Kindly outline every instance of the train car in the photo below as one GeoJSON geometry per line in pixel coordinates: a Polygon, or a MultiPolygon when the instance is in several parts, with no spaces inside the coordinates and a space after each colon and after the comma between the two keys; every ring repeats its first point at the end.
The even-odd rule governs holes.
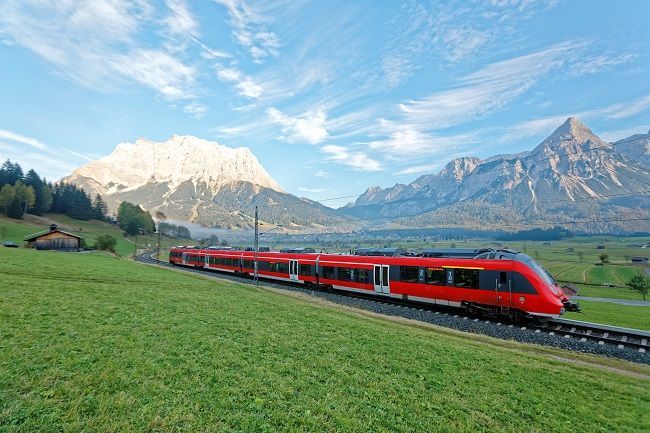
{"type": "MultiPolygon", "coordinates": [[[[259,277],[268,279],[390,297],[420,302],[463,308],[471,313],[482,313],[507,316],[513,319],[524,317],[558,317],[567,310],[574,312],[577,308],[544,268],[528,255],[506,250],[482,250],[472,258],[450,254],[445,257],[429,257],[377,255],[342,255],[315,253],[277,252],[259,252],[257,261],[259,277]]],[[[214,251],[177,248],[170,255],[170,262],[220,271],[249,275],[254,275],[255,255],[252,251],[214,251]]]]}

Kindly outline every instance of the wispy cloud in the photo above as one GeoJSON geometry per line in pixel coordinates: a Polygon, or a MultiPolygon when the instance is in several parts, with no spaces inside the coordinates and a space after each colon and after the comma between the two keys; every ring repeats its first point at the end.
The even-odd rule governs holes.
{"type": "Polygon", "coordinates": [[[262,63],[267,56],[277,56],[280,45],[280,40],[275,34],[268,29],[269,18],[265,16],[244,0],[215,0],[215,2],[222,5],[227,8],[229,15],[234,39],[242,46],[248,49],[251,56],[256,63],[262,63]]]}
{"type": "Polygon", "coordinates": [[[70,172],[76,168],[74,164],[68,161],[65,161],[60,158],[61,151],[64,151],[82,160],[90,160],[89,156],[76,152],[70,150],[64,147],[59,148],[47,145],[38,139],[7,130],[0,130],[0,140],[5,140],[0,143],[0,153],[3,159],[6,158],[20,163],[24,169],[32,168],[36,170],[41,176],[45,176],[50,179],[57,179],[70,172]]]}
{"type": "Polygon", "coordinates": [[[183,111],[188,114],[195,118],[199,119],[203,117],[208,111],[208,107],[197,102],[193,101],[183,107],[183,111]]]}
{"type": "Polygon", "coordinates": [[[325,128],[326,116],[324,110],[320,109],[315,109],[310,111],[299,117],[294,117],[288,116],[273,106],[267,109],[266,113],[270,121],[281,126],[283,134],[282,138],[288,142],[295,143],[306,142],[310,144],[317,144],[322,142],[328,138],[328,132],[325,128]]]}
{"type": "Polygon", "coordinates": [[[316,188],[302,187],[302,186],[297,188],[299,191],[311,193],[323,193],[329,191],[329,189],[327,188],[316,188]]]}
{"type": "Polygon", "coordinates": [[[399,105],[407,123],[426,127],[431,129],[444,128],[472,120],[503,107],[528,90],[543,76],[566,63],[570,57],[576,56],[583,43],[578,41],[571,41],[558,44],[533,53],[489,64],[477,71],[459,78],[459,85],[453,88],[435,93],[423,99],[410,101],[399,105]]]}
{"type": "Polygon", "coordinates": [[[433,172],[443,166],[445,162],[441,162],[416,166],[408,167],[395,173],[398,175],[408,175],[424,173],[429,173],[433,172]]]}
{"type": "Polygon", "coordinates": [[[235,88],[237,89],[240,96],[244,96],[248,98],[255,99],[260,98],[264,91],[262,87],[254,81],[251,77],[246,75],[236,68],[232,67],[230,68],[219,65],[217,67],[217,75],[220,80],[226,82],[233,83],[235,88]]]}
{"type": "Polygon", "coordinates": [[[570,71],[573,75],[577,76],[600,73],[613,67],[627,63],[636,58],[638,55],[631,53],[617,53],[613,54],[605,54],[589,56],[583,59],[579,59],[575,64],[571,66],[570,71]]]}
{"type": "Polygon", "coordinates": [[[165,3],[170,11],[170,14],[162,21],[173,34],[181,35],[194,36],[198,35],[199,27],[198,23],[191,12],[185,0],[165,0],[165,3]]]}
{"type": "Polygon", "coordinates": [[[390,87],[394,87],[408,78],[428,62],[444,62],[452,65],[474,57],[481,51],[491,46],[501,37],[514,32],[517,25],[533,17],[537,12],[554,7],[557,2],[528,0],[498,0],[487,2],[476,2],[468,6],[466,1],[424,2],[410,0],[402,5],[398,14],[390,19],[385,25],[385,33],[391,35],[386,46],[381,62],[384,74],[390,87]]]}
{"type": "Polygon", "coordinates": [[[330,176],[330,173],[326,171],[322,170],[317,170],[319,171],[313,172],[314,176],[318,177],[325,178],[330,176]]]}
{"type": "Polygon", "coordinates": [[[107,89],[122,81],[134,82],[149,88],[172,101],[194,98],[197,72],[193,66],[186,64],[177,51],[168,47],[173,45],[168,38],[175,38],[180,34],[198,34],[198,25],[183,0],[168,0],[164,18],[160,18],[161,12],[145,0],[133,2],[124,0],[100,0],[84,2],[50,2],[9,0],[4,2],[0,16],[0,33],[6,42],[25,47],[56,67],[56,71],[89,87],[107,89]],[[142,40],[142,28],[159,28],[163,37],[158,47],[142,40]]]}
{"type": "Polygon", "coordinates": [[[608,119],[620,119],[632,116],[646,111],[650,109],[650,94],[634,100],[622,103],[614,104],[599,110],[595,110],[595,112],[603,115],[608,119]]]}
{"type": "Polygon", "coordinates": [[[648,134],[649,132],[650,125],[646,124],[647,125],[642,125],[623,129],[619,129],[606,131],[598,133],[598,136],[605,141],[612,142],[620,140],[631,136],[637,134],[648,134]]]}
{"type": "Polygon", "coordinates": [[[525,138],[543,135],[547,135],[555,129],[569,117],[573,116],[585,120],[599,119],[616,120],[630,117],[644,112],[650,110],[650,95],[646,95],[629,101],[607,105],[608,106],[575,112],[567,112],[563,114],[537,118],[520,122],[508,128],[504,134],[499,139],[507,142],[525,138]]]}
{"type": "Polygon", "coordinates": [[[43,151],[47,150],[47,146],[40,141],[34,138],[21,135],[11,131],[5,130],[0,130],[0,139],[4,139],[14,141],[19,143],[28,145],[32,147],[43,151]]]}
{"type": "Polygon", "coordinates": [[[364,152],[352,152],[343,146],[335,145],[326,145],[320,150],[327,155],[327,159],[349,167],[357,171],[373,172],[383,170],[380,162],[369,157],[364,152]]]}

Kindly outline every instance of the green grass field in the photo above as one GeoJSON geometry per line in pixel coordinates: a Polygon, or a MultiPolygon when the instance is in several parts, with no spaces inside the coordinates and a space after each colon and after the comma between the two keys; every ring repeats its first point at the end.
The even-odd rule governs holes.
{"type": "Polygon", "coordinates": [[[169,431],[415,431],[644,432],[650,425],[650,367],[632,364],[388,320],[238,284],[221,283],[168,270],[149,267],[101,253],[81,254],[0,248],[0,432],[108,431],[112,432],[169,431]]]}
{"type": "Polygon", "coordinates": [[[570,319],[599,323],[645,330],[650,332],[650,306],[634,306],[622,305],[604,302],[599,302],[580,300],[579,303],[582,310],[580,313],[566,313],[563,317],[570,319]]]}

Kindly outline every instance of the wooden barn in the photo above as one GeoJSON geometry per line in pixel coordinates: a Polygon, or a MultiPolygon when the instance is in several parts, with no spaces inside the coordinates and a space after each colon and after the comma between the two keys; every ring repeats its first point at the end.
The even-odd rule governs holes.
{"type": "Polygon", "coordinates": [[[26,237],[24,241],[28,242],[28,246],[41,250],[65,250],[69,251],[73,250],[77,250],[81,248],[82,237],[68,232],[63,231],[58,229],[56,224],[52,224],[49,231],[45,231],[33,234],[26,237]]]}

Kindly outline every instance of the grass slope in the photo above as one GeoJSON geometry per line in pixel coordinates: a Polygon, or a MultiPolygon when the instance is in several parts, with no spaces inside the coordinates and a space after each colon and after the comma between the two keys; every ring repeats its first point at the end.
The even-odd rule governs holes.
{"type": "Polygon", "coordinates": [[[650,421],[650,368],[564,352],[371,318],[246,286],[216,282],[163,269],[155,269],[102,254],[72,254],[0,248],[0,432],[58,431],[385,431],[500,431],[565,432],[647,431],[650,421]]]}

